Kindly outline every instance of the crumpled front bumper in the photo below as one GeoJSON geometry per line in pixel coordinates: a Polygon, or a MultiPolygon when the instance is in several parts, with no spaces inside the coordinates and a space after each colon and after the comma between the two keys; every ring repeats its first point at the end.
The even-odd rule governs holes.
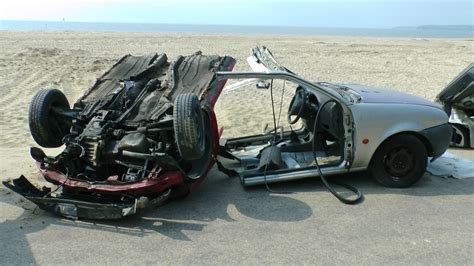
{"type": "Polygon", "coordinates": [[[429,128],[424,130],[420,132],[429,142],[431,147],[431,152],[428,156],[433,157],[433,160],[439,157],[448,149],[451,139],[452,133],[452,129],[450,124],[446,123],[441,125],[429,128]]]}
{"type": "Polygon", "coordinates": [[[162,204],[167,200],[171,193],[171,189],[161,193],[158,197],[151,199],[144,197],[137,198],[135,201],[127,203],[120,202],[114,203],[101,203],[75,199],[70,197],[66,197],[61,194],[57,196],[52,194],[50,189],[45,187],[41,190],[36,187],[27,179],[22,174],[19,178],[2,182],[6,187],[19,194],[37,205],[41,209],[50,212],[72,219],[77,219],[81,218],[88,219],[118,219],[135,214],[140,211],[156,207],[162,204]]]}

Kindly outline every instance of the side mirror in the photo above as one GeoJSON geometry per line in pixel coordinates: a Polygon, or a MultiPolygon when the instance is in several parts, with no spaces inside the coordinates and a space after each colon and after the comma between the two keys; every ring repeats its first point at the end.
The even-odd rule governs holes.
{"type": "Polygon", "coordinates": [[[259,89],[268,89],[270,87],[270,83],[262,80],[261,80],[257,82],[256,87],[259,89]]]}

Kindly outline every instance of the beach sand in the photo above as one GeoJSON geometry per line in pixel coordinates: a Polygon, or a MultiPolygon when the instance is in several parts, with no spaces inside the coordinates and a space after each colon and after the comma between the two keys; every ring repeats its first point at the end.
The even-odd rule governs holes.
{"type": "MultiPolygon", "coordinates": [[[[281,63],[308,80],[363,84],[386,87],[410,93],[432,100],[441,89],[468,64],[474,60],[474,39],[420,39],[302,36],[260,36],[218,35],[140,33],[17,32],[1,31],[0,36],[0,172],[1,178],[15,177],[22,173],[31,176],[36,172],[27,148],[35,144],[29,133],[27,116],[30,99],[38,89],[49,87],[58,88],[66,94],[71,104],[106,70],[124,54],[142,54],[156,52],[165,52],[171,60],[180,54],[190,54],[199,50],[207,54],[231,55],[238,60],[235,70],[250,70],[245,60],[253,46],[264,45],[270,48],[275,56],[281,63]]],[[[250,112],[271,122],[271,108],[268,91],[245,88],[223,94],[216,107],[219,123],[225,127],[225,136],[234,136],[244,131],[259,132],[264,127],[259,118],[247,119],[250,112]]],[[[286,105],[284,105],[282,121],[286,119],[286,105]]],[[[285,95],[285,102],[289,100],[291,89],[285,95]]],[[[53,153],[58,149],[47,152],[53,153]]]]}

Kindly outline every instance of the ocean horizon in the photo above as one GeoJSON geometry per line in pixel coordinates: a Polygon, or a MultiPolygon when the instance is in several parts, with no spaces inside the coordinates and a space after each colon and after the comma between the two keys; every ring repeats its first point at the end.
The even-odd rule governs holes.
{"type": "Polygon", "coordinates": [[[54,21],[34,21],[12,20],[0,20],[0,30],[25,31],[82,31],[105,32],[165,32],[219,34],[247,34],[254,35],[258,34],[273,35],[318,35],[341,36],[393,37],[424,38],[474,38],[474,25],[425,25],[410,27],[378,28],[347,28],[313,27],[273,26],[249,26],[227,25],[203,25],[181,24],[139,23],[104,23],[82,22],[54,21]]]}

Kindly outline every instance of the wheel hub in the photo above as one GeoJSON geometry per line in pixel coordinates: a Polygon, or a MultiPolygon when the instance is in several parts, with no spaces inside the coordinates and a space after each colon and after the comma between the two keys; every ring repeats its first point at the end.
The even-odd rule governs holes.
{"type": "Polygon", "coordinates": [[[404,176],[410,172],[414,167],[415,164],[414,159],[414,155],[406,148],[396,148],[389,152],[385,160],[384,164],[387,172],[394,176],[399,177],[404,176]]]}

